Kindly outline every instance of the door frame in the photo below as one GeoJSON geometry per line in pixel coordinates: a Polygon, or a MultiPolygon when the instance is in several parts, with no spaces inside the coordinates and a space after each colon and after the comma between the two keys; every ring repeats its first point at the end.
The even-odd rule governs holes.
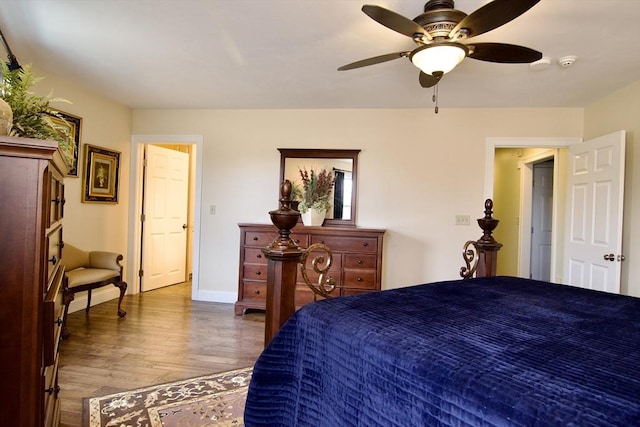
{"type": "MultiPolygon", "coordinates": [[[[484,199],[493,199],[494,176],[495,162],[495,148],[548,148],[551,150],[562,148],[567,148],[573,144],[579,143],[583,141],[583,137],[487,137],[485,148],[485,166],[484,199]]],[[[555,232],[558,222],[563,218],[558,218],[559,214],[559,199],[554,191],[553,214],[554,222],[552,226],[554,230],[552,245],[554,249],[551,266],[551,282],[561,280],[557,275],[558,255],[557,250],[559,243],[559,233],[555,232]]],[[[518,250],[518,276],[522,277],[523,244],[521,238],[523,226],[521,221],[518,250]]],[[[554,186],[559,183],[556,180],[560,179],[558,169],[558,160],[554,164],[554,186]]],[[[522,201],[524,198],[521,178],[520,196],[521,202],[521,209],[523,210],[522,201]]],[[[529,221],[529,231],[531,226],[530,214],[528,215],[529,221]]],[[[529,238],[529,248],[528,252],[530,253],[530,235],[529,238]]],[[[522,210],[520,213],[522,219],[522,210]]],[[[529,259],[526,263],[530,263],[529,259]]]]}
{"type": "Polygon", "coordinates": [[[203,151],[203,135],[132,135],[130,151],[129,214],[128,224],[129,228],[127,265],[131,266],[127,272],[127,281],[130,285],[128,289],[133,294],[139,293],[140,287],[140,279],[138,273],[141,267],[140,251],[142,232],[140,217],[142,210],[144,145],[164,143],[183,145],[195,145],[192,155],[195,155],[195,184],[192,264],[192,297],[196,296],[199,285],[199,260],[201,209],[202,165],[203,151]]]}

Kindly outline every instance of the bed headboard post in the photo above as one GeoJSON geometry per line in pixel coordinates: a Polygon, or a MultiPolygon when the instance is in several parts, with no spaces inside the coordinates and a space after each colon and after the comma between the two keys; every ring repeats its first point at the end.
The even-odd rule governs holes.
{"type": "Polygon", "coordinates": [[[291,208],[290,196],[292,188],[290,181],[286,180],[280,184],[280,209],[269,212],[272,222],[278,230],[278,237],[268,246],[261,249],[268,261],[267,270],[267,286],[265,332],[265,347],[280,328],[295,311],[295,294],[297,271],[297,265],[304,251],[290,238],[291,230],[297,223],[301,213],[291,208]]]}
{"type": "Polygon", "coordinates": [[[479,251],[479,262],[476,276],[480,277],[495,276],[497,265],[497,254],[502,245],[496,241],[492,235],[493,231],[497,226],[500,221],[492,217],[493,211],[493,202],[490,198],[485,200],[485,216],[477,220],[478,224],[483,231],[483,234],[476,244],[479,251]]]}
{"type": "Polygon", "coordinates": [[[467,266],[461,268],[460,273],[461,277],[465,278],[476,277],[487,277],[496,275],[497,265],[497,253],[502,246],[493,238],[492,233],[500,221],[492,217],[493,210],[493,202],[490,198],[485,200],[485,216],[477,220],[478,224],[483,231],[483,235],[476,241],[467,241],[464,246],[463,253],[463,257],[467,266]]]}

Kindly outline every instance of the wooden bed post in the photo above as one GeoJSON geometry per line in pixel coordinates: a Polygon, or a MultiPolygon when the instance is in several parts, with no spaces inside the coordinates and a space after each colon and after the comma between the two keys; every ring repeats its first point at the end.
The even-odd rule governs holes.
{"type": "Polygon", "coordinates": [[[492,235],[493,230],[497,227],[499,220],[492,217],[493,202],[490,198],[485,201],[485,216],[477,220],[478,224],[483,231],[481,238],[476,241],[467,241],[464,246],[463,255],[466,265],[460,269],[460,276],[466,279],[473,277],[487,277],[495,276],[497,268],[497,254],[502,245],[495,240],[492,235]]]}
{"type": "Polygon", "coordinates": [[[297,224],[300,213],[291,208],[290,196],[292,187],[290,181],[286,180],[280,184],[280,209],[269,212],[272,221],[278,230],[279,236],[268,246],[262,249],[268,261],[267,280],[266,318],[265,325],[265,348],[278,330],[295,311],[295,293],[297,273],[297,265],[304,251],[290,238],[291,229],[297,224]]]}
{"type": "Polygon", "coordinates": [[[476,243],[478,250],[479,261],[477,271],[477,277],[487,277],[496,275],[498,250],[503,246],[495,240],[492,235],[493,230],[497,227],[499,220],[492,218],[493,208],[493,202],[490,198],[485,201],[485,217],[477,220],[480,227],[483,231],[483,235],[476,243]]]}

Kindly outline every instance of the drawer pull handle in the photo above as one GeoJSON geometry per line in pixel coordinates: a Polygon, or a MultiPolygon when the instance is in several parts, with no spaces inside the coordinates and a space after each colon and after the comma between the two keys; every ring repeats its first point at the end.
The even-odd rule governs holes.
{"type": "Polygon", "coordinates": [[[262,256],[263,255],[259,254],[257,256],[258,259],[262,258],[262,256]]]}
{"type": "Polygon", "coordinates": [[[253,238],[254,241],[258,241],[258,237],[256,236],[254,237],[253,238]]]}
{"type": "Polygon", "coordinates": [[[63,321],[59,316],[56,321],[54,323],[58,325],[59,326],[61,326],[63,322],[63,321]]]}
{"type": "Polygon", "coordinates": [[[54,265],[56,264],[57,260],[57,259],[54,254],[50,260],[49,258],[49,262],[54,265]]]}
{"type": "Polygon", "coordinates": [[[294,241],[297,245],[300,241],[299,239],[294,239],[294,241]]]}
{"type": "Polygon", "coordinates": [[[325,241],[324,240],[320,240],[321,245],[322,244],[325,244],[325,241]]]}
{"type": "Polygon", "coordinates": [[[368,242],[363,242],[363,246],[366,247],[368,246],[368,242]]]}
{"type": "Polygon", "coordinates": [[[362,263],[363,265],[363,261],[360,259],[358,259],[357,262],[357,264],[361,265],[362,263]]]}
{"type": "Polygon", "coordinates": [[[261,275],[261,271],[257,271],[256,274],[256,275],[260,276],[261,275]]]}
{"type": "Polygon", "coordinates": [[[51,386],[49,388],[45,389],[45,393],[51,395],[55,392],[57,395],[60,391],[60,386],[58,385],[57,384],[55,388],[51,386]]]}
{"type": "Polygon", "coordinates": [[[364,280],[360,277],[356,277],[358,278],[356,279],[358,282],[362,282],[364,280]]]}
{"type": "Polygon", "coordinates": [[[260,290],[259,289],[255,289],[257,290],[254,290],[254,294],[259,295],[260,294],[260,290]]]}

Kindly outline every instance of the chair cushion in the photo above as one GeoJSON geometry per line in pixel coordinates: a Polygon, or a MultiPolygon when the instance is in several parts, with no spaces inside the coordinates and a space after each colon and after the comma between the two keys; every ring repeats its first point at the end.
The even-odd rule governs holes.
{"type": "Polygon", "coordinates": [[[120,272],[118,271],[101,269],[87,268],[79,268],[65,273],[68,279],[68,287],[70,288],[91,283],[99,282],[113,278],[119,277],[120,272]]]}

